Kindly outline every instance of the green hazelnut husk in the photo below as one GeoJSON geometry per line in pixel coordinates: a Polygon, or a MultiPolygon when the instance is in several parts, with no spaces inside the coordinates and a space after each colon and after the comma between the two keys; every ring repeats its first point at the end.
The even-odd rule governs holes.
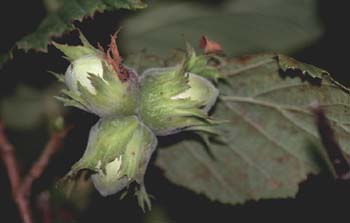
{"type": "MultiPolygon", "coordinates": [[[[198,60],[193,51],[190,51],[181,64],[177,66],[168,68],[152,68],[145,71],[141,76],[140,116],[144,122],[157,135],[168,135],[187,130],[197,130],[211,132],[216,132],[212,125],[216,122],[209,117],[208,113],[215,103],[217,99],[219,92],[212,82],[204,76],[209,73],[192,73],[192,70],[198,70],[196,66],[198,60]]],[[[209,69],[202,69],[204,72],[210,70],[211,74],[218,74],[209,69]]]]}
{"type": "Polygon", "coordinates": [[[81,159],[74,165],[68,175],[71,177],[76,175],[82,170],[86,169],[92,172],[91,178],[97,190],[104,196],[114,194],[120,191],[126,187],[131,183],[135,181],[139,184],[143,184],[144,175],[150,158],[154,151],[157,144],[157,140],[154,134],[135,116],[128,116],[126,117],[111,117],[103,118],[91,128],[87,147],[85,152],[81,159]]]}
{"type": "Polygon", "coordinates": [[[116,44],[115,36],[112,36],[110,48],[106,53],[100,49],[96,49],[87,42],[85,38],[81,35],[82,46],[72,46],[57,44],[54,45],[63,52],[71,63],[68,68],[63,78],[58,78],[64,82],[67,88],[62,91],[64,97],[56,97],[63,102],[67,106],[73,106],[97,115],[101,117],[105,117],[111,115],[133,115],[137,113],[139,93],[139,89],[138,76],[134,70],[123,65],[116,44]]]}

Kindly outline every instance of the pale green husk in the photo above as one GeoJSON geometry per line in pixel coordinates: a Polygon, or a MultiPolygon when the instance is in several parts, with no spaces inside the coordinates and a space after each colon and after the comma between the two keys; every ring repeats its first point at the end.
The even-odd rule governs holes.
{"type": "Polygon", "coordinates": [[[203,77],[209,77],[215,80],[219,77],[219,73],[212,67],[206,65],[207,59],[203,65],[204,57],[197,57],[192,49],[189,49],[189,52],[181,65],[169,68],[152,68],[147,70],[142,74],[141,79],[140,115],[143,121],[154,131],[156,135],[168,135],[185,130],[198,130],[215,134],[216,130],[212,127],[216,122],[208,116],[208,112],[215,103],[219,93],[214,85],[203,77]],[[197,69],[198,73],[191,73],[197,69]],[[205,68],[199,69],[199,66],[205,68]]]}
{"type": "Polygon", "coordinates": [[[55,43],[55,46],[65,54],[67,59],[71,61],[71,64],[66,71],[65,78],[58,76],[58,79],[65,82],[67,89],[62,90],[63,96],[56,97],[63,102],[65,106],[72,106],[103,117],[111,115],[133,115],[137,113],[137,108],[139,93],[138,80],[136,72],[129,68],[131,76],[125,81],[121,81],[116,72],[107,62],[104,58],[101,51],[97,50],[87,41],[85,37],[81,34],[80,38],[83,45],[79,46],[72,46],[59,44],[55,43]]]}
{"type": "Polygon", "coordinates": [[[74,165],[68,175],[70,177],[74,176],[82,170],[86,169],[93,172],[92,179],[95,186],[101,195],[105,196],[117,193],[131,183],[135,181],[140,184],[143,184],[143,179],[149,160],[155,149],[157,144],[157,139],[150,129],[143,124],[136,116],[128,116],[123,118],[117,117],[113,117],[103,118],[91,128],[87,148],[82,158],[74,165]]]}

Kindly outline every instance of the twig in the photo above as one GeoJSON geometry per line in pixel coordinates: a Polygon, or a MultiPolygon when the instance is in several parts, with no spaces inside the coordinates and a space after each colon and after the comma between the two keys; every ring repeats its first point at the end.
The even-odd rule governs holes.
{"type": "Polygon", "coordinates": [[[49,191],[44,191],[40,193],[37,200],[37,207],[40,212],[41,212],[42,218],[42,223],[51,223],[53,220],[53,214],[52,207],[50,203],[51,198],[50,193],[49,191]]]}
{"type": "Polygon", "coordinates": [[[14,148],[8,141],[5,135],[4,129],[4,125],[0,120],[0,148],[1,156],[7,170],[8,175],[10,180],[12,195],[18,207],[20,214],[22,218],[25,223],[31,223],[31,214],[30,210],[27,206],[26,203],[21,200],[17,200],[17,195],[20,185],[20,175],[19,166],[15,155],[14,148]]]}
{"type": "Polygon", "coordinates": [[[7,171],[10,181],[13,196],[15,197],[17,191],[20,185],[20,174],[18,165],[16,157],[14,153],[14,149],[12,145],[8,141],[5,135],[4,130],[4,125],[0,120],[0,154],[3,161],[7,170],[7,171]]]}
{"type": "Polygon", "coordinates": [[[57,152],[59,148],[61,145],[62,140],[63,140],[70,129],[71,128],[68,128],[64,130],[53,134],[47,144],[40,156],[39,159],[35,162],[30,170],[23,180],[20,188],[19,189],[17,196],[22,196],[26,198],[30,196],[31,189],[33,182],[41,176],[49,161],[52,155],[57,152]]]}
{"type": "Polygon", "coordinates": [[[7,141],[4,131],[4,125],[0,121],[0,146],[2,157],[4,161],[10,179],[13,197],[18,207],[21,216],[24,223],[32,223],[32,218],[29,198],[31,194],[31,190],[33,182],[40,177],[47,165],[51,156],[60,148],[62,141],[72,127],[68,127],[62,131],[54,133],[51,137],[41,155],[38,160],[34,163],[32,167],[28,173],[21,182],[20,177],[18,165],[14,152],[14,147],[7,141]]]}

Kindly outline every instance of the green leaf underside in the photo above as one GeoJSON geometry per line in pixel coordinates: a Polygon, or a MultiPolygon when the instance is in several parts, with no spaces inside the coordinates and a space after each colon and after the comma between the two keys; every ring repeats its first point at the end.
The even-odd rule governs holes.
{"type": "Polygon", "coordinates": [[[251,200],[292,197],[296,195],[299,183],[305,180],[309,174],[317,174],[325,167],[329,168],[329,162],[326,157],[321,146],[313,115],[309,108],[311,102],[318,101],[330,120],[340,144],[347,154],[350,150],[350,99],[348,89],[335,82],[326,72],[315,67],[306,65],[286,57],[278,55],[267,54],[261,55],[249,56],[227,61],[221,67],[221,71],[227,78],[230,84],[220,84],[221,98],[214,112],[214,118],[231,122],[220,127],[228,144],[221,144],[211,143],[211,152],[214,158],[210,156],[201,143],[192,140],[184,141],[160,150],[157,158],[156,163],[164,172],[167,178],[174,183],[188,188],[198,193],[205,194],[209,199],[232,204],[241,203],[251,200]],[[292,74],[283,72],[282,69],[293,69],[292,74]]]}
{"type": "MultiPolygon", "coordinates": [[[[97,12],[110,11],[120,9],[128,9],[132,10],[145,8],[146,4],[141,0],[62,0],[58,1],[59,7],[52,11],[49,11],[47,16],[42,21],[34,32],[24,37],[16,43],[17,48],[25,51],[32,50],[47,52],[47,47],[51,42],[52,37],[59,37],[64,33],[75,29],[73,22],[76,21],[82,21],[85,17],[92,16],[97,12]]],[[[7,55],[0,55],[0,65],[5,62],[10,57],[7,55]]]]}
{"type": "Polygon", "coordinates": [[[121,34],[122,40],[124,37],[123,46],[130,52],[147,48],[148,51],[157,55],[166,55],[170,49],[177,48],[181,48],[184,40],[188,41],[193,45],[197,46],[201,35],[205,35],[218,42],[223,46],[224,52],[231,56],[257,52],[258,51],[265,51],[288,52],[297,50],[309,44],[318,38],[322,33],[322,28],[318,20],[316,0],[271,0],[267,1],[253,0],[236,0],[234,1],[226,1],[218,6],[207,5],[190,1],[185,2],[171,1],[167,2],[161,1],[154,1],[149,3],[148,9],[126,20],[122,26],[127,28],[121,34]]]}

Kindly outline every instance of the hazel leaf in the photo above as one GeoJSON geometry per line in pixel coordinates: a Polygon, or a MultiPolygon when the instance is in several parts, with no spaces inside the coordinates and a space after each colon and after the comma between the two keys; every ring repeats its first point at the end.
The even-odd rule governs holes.
{"type": "MultiPolygon", "coordinates": [[[[48,4],[48,14],[42,21],[34,32],[25,36],[16,43],[15,42],[15,47],[26,52],[30,50],[45,52],[47,52],[47,47],[51,42],[52,38],[61,36],[63,33],[74,30],[75,28],[73,24],[74,21],[81,21],[88,16],[92,16],[97,12],[112,11],[120,9],[126,9],[133,10],[145,8],[146,4],[141,0],[66,0],[55,1],[57,3],[54,7],[50,4],[48,4]]],[[[5,62],[11,57],[11,53],[0,55],[0,65],[5,62]]],[[[60,45],[61,49],[65,48],[65,45],[60,45]]]]}
{"type": "Polygon", "coordinates": [[[234,56],[261,51],[291,52],[308,45],[319,38],[322,34],[323,28],[318,18],[317,8],[318,0],[271,0],[267,1],[251,0],[246,0],[224,1],[220,4],[215,4],[216,8],[211,4],[204,4],[203,1],[158,1],[149,2],[149,9],[128,18],[122,25],[125,29],[121,36],[125,39],[123,45],[127,51],[131,52],[146,48],[150,52],[157,55],[165,55],[173,48],[181,48],[184,39],[194,45],[198,45],[198,41],[202,35],[219,42],[227,55],[234,56]]]}
{"type": "Polygon", "coordinates": [[[207,196],[209,199],[231,204],[243,203],[249,200],[253,200],[294,197],[298,193],[299,184],[307,179],[308,175],[332,170],[327,156],[321,144],[314,115],[309,106],[316,101],[325,112],[335,133],[337,139],[345,154],[349,155],[350,149],[350,95],[349,90],[332,79],[328,73],[320,69],[281,55],[269,54],[262,54],[231,59],[227,59],[221,66],[220,70],[229,83],[219,83],[221,97],[213,114],[213,118],[230,121],[218,127],[223,133],[226,143],[210,143],[210,154],[201,143],[193,139],[187,139],[159,150],[156,163],[164,172],[166,177],[172,182],[207,196]],[[284,72],[288,68],[294,68],[284,72]]]}

